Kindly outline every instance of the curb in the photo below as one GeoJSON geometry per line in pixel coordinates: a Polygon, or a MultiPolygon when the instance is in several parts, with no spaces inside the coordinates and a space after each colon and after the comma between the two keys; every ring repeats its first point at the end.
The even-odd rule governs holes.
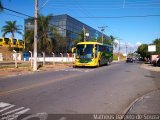
{"type": "Polygon", "coordinates": [[[133,108],[136,104],[137,103],[144,99],[144,98],[150,94],[152,94],[154,92],[160,91],[158,88],[157,90],[155,90],[151,91],[144,95],[143,95],[140,97],[136,99],[125,109],[123,113],[124,115],[123,120],[126,114],[127,115],[133,108]]]}

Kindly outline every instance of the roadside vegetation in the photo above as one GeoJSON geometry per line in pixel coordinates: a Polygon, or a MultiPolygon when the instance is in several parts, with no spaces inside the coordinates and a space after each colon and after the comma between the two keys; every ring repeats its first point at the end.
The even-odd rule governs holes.
{"type": "Polygon", "coordinates": [[[143,44],[138,47],[137,52],[139,54],[144,58],[147,57],[145,58],[150,58],[151,55],[156,55],[160,54],[160,38],[158,38],[154,40],[153,41],[151,44],[143,44]],[[148,45],[156,45],[156,52],[148,52],[148,45]]]}

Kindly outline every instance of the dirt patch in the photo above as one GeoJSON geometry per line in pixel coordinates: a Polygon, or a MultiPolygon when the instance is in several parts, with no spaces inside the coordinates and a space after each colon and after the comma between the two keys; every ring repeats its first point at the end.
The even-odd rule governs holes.
{"type": "MultiPolygon", "coordinates": [[[[20,67],[16,68],[0,68],[0,77],[14,76],[19,75],[33,73],[32,68],[30,67],[20,67]]],[[[49,71],[50,70],[55,71],[65,69],[73,66],[71,65],[73,64],[61,64],[57,63],[59,64],[50,65],[46,65],[39,68],[38,71],[49,71]]]]}
{"type": "Polygon", "coordinates": [[[141,67],[148,70],[158,72],[160,72],[160,67],[153,66],[152,64],[142,64],[141,67]]]}
{"type": "Polygon", "coordinates": [[[0,77],[12,76],[24,74],[30,73],[31,71],[29,68],[25,67],[22,67],[18,68],[1,68],[0,71],[0,77]]]}
{"type": "Polygon", "coordinates": [[[68,68],[74,66],[71,64],[55,64],[53,65],[45,65],[45,66],[40,68],[39,70],[43,71],[54,70],[60,70],[68,68]]]}

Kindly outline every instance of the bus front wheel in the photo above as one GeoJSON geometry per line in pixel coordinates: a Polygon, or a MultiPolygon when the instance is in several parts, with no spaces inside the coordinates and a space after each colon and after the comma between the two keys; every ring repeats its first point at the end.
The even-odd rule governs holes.
{"type": "Polygon", "coordinates": [[[97,67],[100,67],[101,63],[100,65],[100,61],[98,61],[98,63],[97,67]]]}

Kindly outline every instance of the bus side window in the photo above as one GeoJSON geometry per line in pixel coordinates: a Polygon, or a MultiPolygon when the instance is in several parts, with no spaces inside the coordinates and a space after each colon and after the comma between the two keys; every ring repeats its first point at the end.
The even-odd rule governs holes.
{"type": "Polygon", "coordinates": [[[106,52],[109,52],[109,48],[110,47],[106,46],[106,52]]]}
{"type": "Polygon", "coordinates": [[[101,45],[99,47],[99,51],[102,52],[103,52],[103,49],[101,45]]]}

